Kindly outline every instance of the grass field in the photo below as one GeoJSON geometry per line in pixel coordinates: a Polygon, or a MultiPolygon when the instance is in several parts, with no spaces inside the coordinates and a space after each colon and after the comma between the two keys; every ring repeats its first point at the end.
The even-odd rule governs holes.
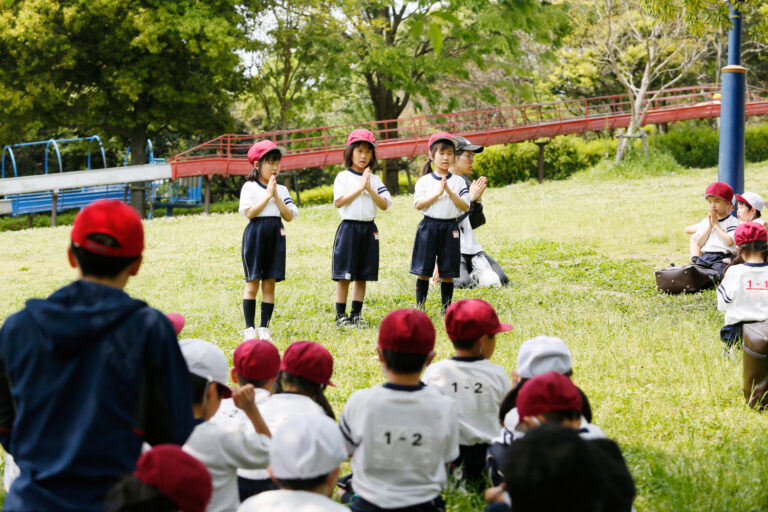
{"type": "MultiPolygon", "coordinates": [[[[484,200],[488,224],[477,231],[477,238],[510,275],[511,285],[502,289],[457,291],[455,298],[481,297],[495,306],[502,320],[515,324],[515,331],[499,336],[493,361],[513,370],[520,342],[542,333],[563,338],[573,351],[575,381],[591,399],[596,423],[621,445],[638,487],[637,511],[706,510],[767,510],[768,492],[763,479],[768,453],[766,416],[746,409],[741,393],[741,365],[722,358],[718,330],[722,321],[712,290],[690,296],[664,296],[655,291],[654,269],[686,262],[688,242],[681,229],[705,216],[706,205],[701,195],[708,182],[716,180],[716,170],[710,169],[631,179],[606,179],[606,172],[580,174],[566,181],[515,185],[487,191],[484,200]]],[[[370,285],[364,313],[371,328],[341,332],[332,325],[334,284],[330,279],[331,247],[339,216],[332,206],[306,208],[288,226],[288,279],[277,286],[277,303],[272,329],[280,350],[296,339],[321,341],[335,356],[334,380],[337,385],[326,393],[338,414],[352,391],[380,382],[383,376],[373,356],[379,320],[391,309],[413,306],[414,278],[408,272],[413,237],[420,215],[411,206],[412,197],[397,197],[390,211],[379,215],[382,254],[380,281],[370,285]]],[[[183,313],[188,321],[182,336],[210,339],[230,354],[240,340],[242,277],[239,249],[245,220],[236,213],[152,220],[146,224],[147,244],[143,268],[127,290],[158,309],[183,313]]],[[[4,293],[0,319],[21,308],[28,297],[43,297],[74,278],[64,255],[71,227],[0,233],[0,286],[4,293]]],[[[438,358],[452,353],[438,311],[439,291],[432,290],[427,305],[438,332],[438,358]]],[[[768,193],[768,167],[757,165],[746,169],[747,190],[768,193]]],[[[452,490],[448,497],[450,510],[479,510],[479,497],[452,490]]]]}

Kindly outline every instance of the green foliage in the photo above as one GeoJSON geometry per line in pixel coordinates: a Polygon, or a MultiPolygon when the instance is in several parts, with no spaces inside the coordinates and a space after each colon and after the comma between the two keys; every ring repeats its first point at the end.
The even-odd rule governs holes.
{"type": "Polygon", "coordinates": [[[760,162],[768,160],[768,123],[764,123],[754,126],[747,126],[745,133],[745,160],[749,162],[760,162]]]}
{"type": "Polygon", "coordinates": [[[649,138],[648,143],[650,147],[668,153],[681,165],[691,168],[700,168],[716,166],[718,162],[719,134],[716,129],[702,123],[679,123],[671,126],[668,132],[657,134],[649,138]]]}
{"type": "MultiPolygon", "coordinates": [[[[490,186],[499,186],[538,178],[538,161],[539,149],[536,144],[528,142],[499,146],[492,146],[476,156],[473,170],[475,175],[487,177],[490,186]]],[[[575,136],[561,136],[552,140],[544,149],[544,179],[563,179],[580,170],[595,164],[602,158],[615,151],[615,141],[607,139],[598,139],[587,141],[575,136]]]]}

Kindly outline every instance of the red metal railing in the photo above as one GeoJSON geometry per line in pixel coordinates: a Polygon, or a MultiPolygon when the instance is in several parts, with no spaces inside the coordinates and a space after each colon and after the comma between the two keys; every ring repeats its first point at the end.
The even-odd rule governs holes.
{"type": "MultiPolygon", "coordinates": [[[[324,166],[340,162],[348,133],[357,128],[367,128],[375,134],[378,142],[377,155],[381,158],[393,158],[426,153],[426,145],[422,143],[434,132],[439,131],[470,135],[481,144],[512,142],[567,133],[596,131],[628,125],[632,106],[626,94],[535,104],[525,104],[464,112],[429,115],[382,121],[267,132],[253,135],[229,134],[221,136],[170,158],[175,177],[212,174],[246,174],[251,169],[246,159],[247,150],[254,141],[269,139],[288,149],[281,166],[285,170],[324,166]]],[[[646,123],[670,122],[685,119],[719,116],[719,103],[714,95],[720,90],[718,85],[706,84],[666,90],[653,99],[646,123]]],[[[762,105],[759,109],[747,113],[754,115],[768,112],[768,91],[748,86],[746,102],[762,105]]],[[[650,91],[649,98],[656,92],[650,91]]]]}

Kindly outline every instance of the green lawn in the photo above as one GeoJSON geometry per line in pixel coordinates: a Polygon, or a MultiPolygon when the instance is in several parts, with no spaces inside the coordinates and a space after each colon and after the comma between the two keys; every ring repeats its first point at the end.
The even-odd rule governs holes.
{"type": "MultiPolygon", "coordinates": [[[[588,174],[542,185],[526,183],[486,191],[485,208],[488,224],[477,231],[477,238],[510,275],[511,285],[505,289],[457,291],[456,298],[481,297],[493,304],[503,320],[514,323],[515,331],[499,336],[494,361],[513,370],[521,341],[543,333],[563,338],[574,353],[574,380],[590,396],[595,422],[621,445],[637,483],[636,510],[766,510],[768,493],[762,477],[768,455],[765,416],[747,409],[740,393],[742,367],[721,357],[718,330],[722,321],[713,290],[691,296],[664,296],[656,292],[653,271],[672,262],[686,263],[688,242],[681,229],[705,216],[706,204],[700,196],[708,182],[716,180],[716,169],[707,169],[639,179],[596,180],[588,174]]],[[[326,393],[338,413],[351,392],[383,380],[374,356],[378,322],[390,309],[413,306],[414,278],[408,273],[413,235],[421,215],[411,207],[412,197],[397,197],[391,209],[379,216],[382,260],[379,283],[370,284],[364,314],[372,328],[342,332],[333,328],[333,283],[330,279],[331,247],[339,216],[331,205],[301,209],[299,218],[288,225],[288,280],[279,284],[272,330],[281,351],[292,341],[311,339],[325,344],[335,356],[334,382],[338,385],[326,393]]],[[[229,355],[240,340],[242,277],[239,249],[245,219],[234,214],[155,219],[146,224],[147,248],[141,273],[129,283],[128,291],[161,310],[182,312],[188,321],[183,337],[199,337],[218,343],[229,355]]],[[[4,295],[0,318],[22,307],[26,297],[42,297],[74,278],[64,253],[71,227],[0,233],[0,285],[4,295]]],[[[432,290],[427,306],[438,331],[438,358],[448,357],[452,351],[438,313],[439,291],[432,290]]],[[[751,165],[746,172],[747,189],[768,194],[768,167],[751,165]]],[[[478,509],[477,497],[454,491],[449,494],[450,510],[478,509]]]]}

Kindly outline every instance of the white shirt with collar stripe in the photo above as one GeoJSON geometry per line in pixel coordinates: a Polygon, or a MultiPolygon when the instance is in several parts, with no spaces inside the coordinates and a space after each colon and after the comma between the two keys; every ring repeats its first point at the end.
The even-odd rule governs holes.
{"type": "MultiPolygon", "coordinates": [[[[339,209],[340,216],[344,220],[367,221],[373,221],[377,214],[378,208],[368,191],[363,191],[354,199],[339,209]]],[[[363,175],[351,169],[346,170],[338,173],[334,181],[333,194],[334,201],[358,189],[363,175]]],[[[375,174],[370,174],[370,182],[371,186],[380,196],[386,200],[388,207],[392,204],[391,195],[380,179],[375,174]]]]}
{"type": "MultiPolygon", "coordinates": [[[[458,217],[463,213],[453,202],[446,191],[439,198],[427,208],[420,210],[423,215],[438,219],[454,219],[458,217]]],[[[438,176],[433,172],[419,178],[414,187],[414,205],[421,200],[430,198],[436,194],[441,185],[442,177],[438,176]]],[[[469,192],[464,179],[456,175],[449,173],[446,180],[446,185],[462,199],[469,206],[470,203],[469,192]]]]}
{"type": "Polygon", "coordinates": [[[451,358],[428,365],[422,380],[430,386],[434,386],[445,396],[452,399],[457,406],[460,438],[460,445],[490,444],[497,434],[499,429],[498,413],[501,402],[511,388],[509,377],[502,366],[481,358],[451,358]]]}
{"type": "Polygon", "coordinates": [[[340,427],[352,459],[351,464],[354,477],[354,490],[364,499],[382,508],[400,508],[427,502],[433,499],[445,488],[447,481],[446,464],[458,457],[459,453],[457,410],[452,400],[442,395],[436,388],[422,384],[418,386],[399,386],[385,384],[354,392],[347,402],[340,420],[340,427]]]}
{"type": "MultiPolygon", "coordinates": [[[[267,195],[266,186],[257,181],[246,181],[241,190],[239,205],[239,213],[245,216],[245,212],[248,208],[261,201],[267,195]]],[[[287,188],[277,183],[276,187],[278,195],[285,204],[293,213],[293,218],[298,217],[298,210],[287,188]]],[[[266,206],[255,217],[281,217],[280,211],[275,203],[275,199],[271,197],[266,206]]]]}
{"type": "MultiPolygon", "coordinates": [[[[736,244],[728,246],[726,241],[722,239],[715,229],[712,229],[706,242],[701,248],[701,252],[722,253],[733,253],[736,249],[736,244]]],[[[741,223],[736,217],[729,215],[726,218],[719,220],[719,226],[728,234],[732,242],[736,227],[741,223]]],[[[709,230],[709,220],[706,218],[699,223],[695,236],[698,237],[709,230]]]]}
{"type": "Polygon", "coordinates": [[[746,321],[752,322],[759,321],[768,321],[768,264],[762,263],[744,263],[729,267],[717,289],[717,304],[720,311],[725,312],[725,324],[730,325],[746,321]]]}

